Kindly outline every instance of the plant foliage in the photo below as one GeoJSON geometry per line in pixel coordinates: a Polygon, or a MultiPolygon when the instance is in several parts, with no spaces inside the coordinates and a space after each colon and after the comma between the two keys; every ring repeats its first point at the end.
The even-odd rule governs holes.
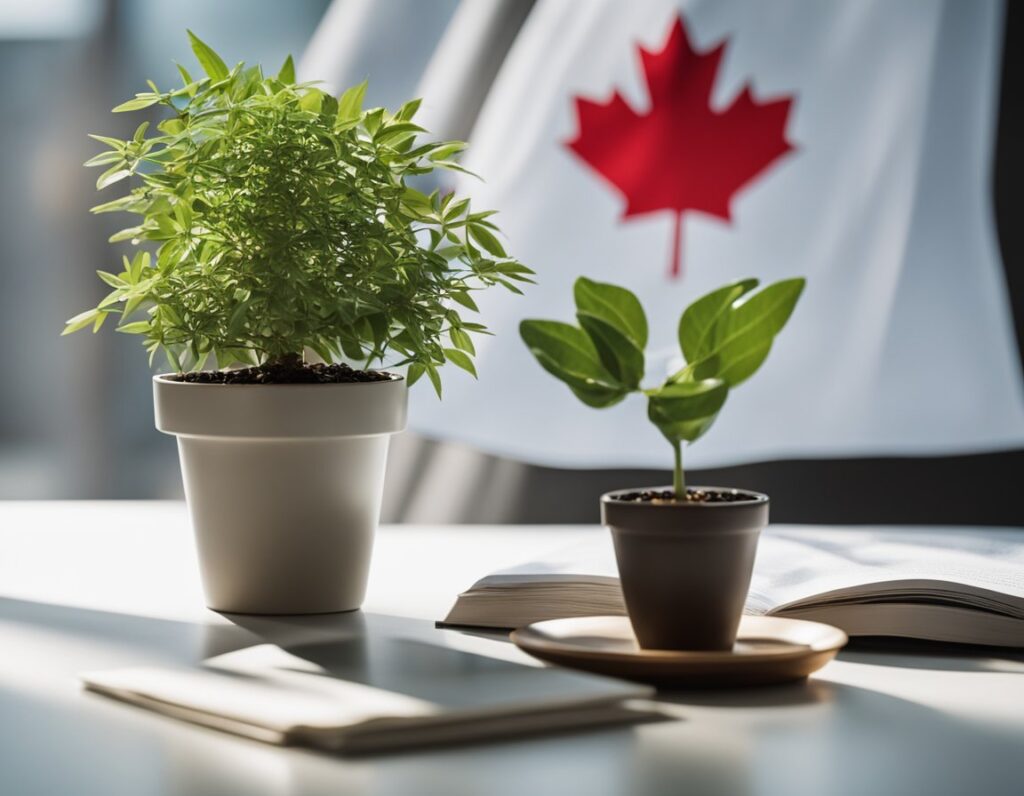
{"type": "Polygon", "coordinates": [[[95,213],[122,211],[140,216],[137,223],[113,235],[110,242],[129,241],[143,247],[116,272],[98,272],[112,290],[96,307],[67,321],[66,334],[88,326],[97,331],[109,315],[117,316],[118,331],[142,335],[151,359],[161,349],[176,370],[201,369],[209,359],[221,367],[295,359],[309,348],[325,359],[408,366],[410,384],[425,373],[440,396],[439,367],[448,361],[474,374],[472,335],[487,332],[483,324],[463,317],[478,310],[472,292],[498,284],[518,294],[517,283],[529,282],[532,271],[507,255],[488,212],[473,212],[468,199],[416,190],[409,179],[440,170],[463,171],[454,158],[465,146],[459,141],[421,143],[424,129],[412,122],[420,101],[410,101],[393,113],[381,108],[362,109],[366,82],[334,97],[310,83],[297,84],[290,56],[276,76],[266,77],[259,66],[229,68],[215,52],[190,32],[193,50],[206,76],[195,79],[181,66],[182,87],[162,92],[155,86],[113,109],[118,113],[159,106],[168,113],[152,134],[144,121],[129,140],[91,136],[109,148],[85,164],[106,167],[97,181],[98,190],[133,179],[129,194],[92,208],[95,213]]]}
{"type": "Polygon", "coordinates": [[[648,417],[673,447],[675,458],[674,490],[678,500],[686,493],[682,461],[682,443],[693,443],[710,429],[731,390],[752,376],[766,359],[775,338],[789,320],[806,282],[801,278],[782,280],[755,292],[759,280],[747,279],[728,284],[696,300],[683,312],[678,329],[679,344],[687,364],[658,387],[643,389],[644,353],[649,331],[644,310],[635,295],[622,287],[596,282],[580,277],[573,286],[578,325],[546,320],[524,320],[519,328],[523,340],[543,368],[566,384],[579,399],[591,407],[604,408],[618,403],[631,393],[640,392],[648,398],[648,417]]]}

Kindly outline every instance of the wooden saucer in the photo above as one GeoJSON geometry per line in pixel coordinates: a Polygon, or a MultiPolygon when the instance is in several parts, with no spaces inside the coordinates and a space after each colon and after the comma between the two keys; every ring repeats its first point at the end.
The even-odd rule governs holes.
{"type": "Polygon", "coordinates": [[[553,620],[536,623],[512,632],[511,638],[516,645],[535,657],[552,663],[622,678],[671,687],[746,686],[800,680],[825,665],[848,641],[846,634],[837,628],[822,623],[776,617],[743,616],[735,646],[731,651],[692,651],[646,650],[638,646],[627,616],[599,616],[553,620]]]}

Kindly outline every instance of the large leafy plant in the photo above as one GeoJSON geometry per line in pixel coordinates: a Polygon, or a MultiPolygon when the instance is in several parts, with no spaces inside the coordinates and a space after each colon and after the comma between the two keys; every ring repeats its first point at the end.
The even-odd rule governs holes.
{"type": "Polygon", "coordinates": [[[787,323],[806,282],[801,278],[782,280],[755,292],[759,280],[749,279],[730,283],[694,301],[683,313],[678,326],[678,341],[687,364],[656,387],[641,388],[645,367],[644,349],[648,339],[648,324],[642,305],[634,294],[619,286],[595,282],[581,277],[575,282],[574,291],[578,325],[546,320],[524,320],[519,328],[522,338],[542,367],[565,383],[579,399],[592,408],[605,408],[618,403],[631,393],[642,393],[648,400],[648,417],[674,448],[674,493],[677,500],[685,500],[686,489],[683,465],[683,444],[695,442],[709,430],[731,390],[752,376],[766,359],[775,337],[787,323]]]}
{"type": "Polygon", "coordinates": [[[497,284],[518,293],[516,282],[529,282],[530,270],[507,255],[487,212],[473,212],[468,199],[417,190],[409,180],[438,170],[462,170],[453,157],[465,147],[461,141],[421,143],[422,128],[412,122],[420,101],[411,101],[394,112],[362,108],[365,82],[335,97],[308,83],[296,83],[291,56],[275,76],[266,77],[259,66],[229,68],[217,54],[190,32],[193,50],[206,76],[195,79],[181,66],[182,87],[163,92],[154,86],[114,109],[118,114],[158,106],[168,113],[152,134],[144,121],[129,140],[92,135],[110,148],[85,164],[106,167],[97,182],[98,190],[133,179],[129,194],[92,208],[95,213],[123,211],[140,216],[137,223],[111,236],[111,242],[130,241],[142,248],[118,272],[98,272],[112,290],[97,307],[68,320],[65,334],[90,326],[97,331],[110,315],[118,318],[118,331],[142,335],[151,360],[162,349],[174,370],[201,369],[209,359],[221,367],[298,361],[307,348],[328,361],[342,360],[408,365],[410,383],[426,373],[440,396],[439,367],[448,361],[474,374],[472,333],[486,333],[483,324],[463,318],[464,312],[478,310],[471,293],[497,284]]]}

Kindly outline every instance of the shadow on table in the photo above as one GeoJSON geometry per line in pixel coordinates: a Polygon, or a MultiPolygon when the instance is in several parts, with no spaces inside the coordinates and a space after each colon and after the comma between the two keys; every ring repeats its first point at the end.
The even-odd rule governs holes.
{"type": "Polygon", "coordinates": [[[811,678],[793,682],[762,686],[723,688],[716,687],[687,689],[683,688],[659,689],[658,700],[681,705],[718,706],[717,707],[767,708],[809,705],[829,702],[835,697],[827,683],[811,678]]]}
{"type": "Polygon", "coordinates": [[[992,671],[1024,673],[1024,649],[955,644],[909,639],[874,637],[856,637],[838,654],[838,659],[849,662],[886,666],[949,671],[992,671]]]}
{"type": "Polygon", "coordinates": [[[683,721],[565,736],[551,736],[454,749],[410,751],[378,763],[341,763],[326,755],[269,748],[200,728],[193,728],[99,700],[85,700],[65,687],[80,670],[112,666],[193,661],[262,642],[302,646],[358,636],[369,628],[405,631],[411,619],[355,614],[326,617],[244,618],[245,626],[183,622],[0,598],[5,665],[0,683],[0,712],[18,731],[4,733],[5,781],[26,785],[18,792],[172,794],[201,792],[267,794],[335,789],[343,772],[359,773],[358,785],[382,793],[563,792],[659,794],[669,785],[692,792],[745,794],[760,793],[1010,793],[1020,784],[1021,727],[949,713],[871,689],[820,681],[761,689],[672,693],[664,696],[683,721]],[[61,765],[53,765],[54,749],[62,750],[61,765]],[[143,767],[123,768],[133,760],[150,762],[143,767]],[[133,789],[141,776],[149,785],[133,789]]]}
{"type": "MultiPolygon", "coordinates": [[[[222,614],[231,624],[205,624],[128,615],[0,598],[0,623],[8,621],[47,630],[110,650],[103,660],[81,665],[81,671],[158,664],[201,666],[216,657],[261,645],[274,645],[295,657],[294,668],[304,674],[353,682],[455,708],[505,700],[558,699],[566,695],[609,695],[607,684],[583,680],[567,670],[548,671],[445,646],[429,623],[386,615],[358,612],[301,616],[247,616],[222,614]],[[434,643],[409,637],[424,628],[435,634],[434,643]],[[318,668],[310,671],[300,661],[310,662],[318,668]]],[[[532,737],[550,737],[614,732],[628,733],[631,726],[675,719],[653,706],[649,709],[639,704],[628,712],[571,727],[534,727],[506,732],[493,731],[480,737],[446,742],[418,739],[414,745],[464,747],[487,744],[515,742],[532,737]]],[[[409,747],[396,745],[394,749],[373,750],[373,756],[407,753],[409,747]]],[[[253,677],[250,673],[218,670],[220,676],[253,677]]]]}

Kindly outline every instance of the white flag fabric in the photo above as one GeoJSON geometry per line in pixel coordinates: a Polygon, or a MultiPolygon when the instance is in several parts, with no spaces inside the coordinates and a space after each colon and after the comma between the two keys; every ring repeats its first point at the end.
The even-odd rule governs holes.
{"type": "Polygon", "coordinates": [[[333,0],[297,65],[298,80],[319,80],[321,89],[337,94],[365,79],[370,80],[367,95],[371,103],[396,108],[409,99],[458,5],[458,0],[433,0],[429,4],[417,0],[333,0]]]}
{"type": "MultiPolygon", "coordinates": [[[[762,370],[730,395],[715,427],[688,452],[688,465],[717,466],[767,458],[946,453],[1007,448],[1024,444],[1022,377],[992,218],[990,176],[996,117],[1003,5],[917,0],[842,3],[637,0],[538,0],[501,69],[474,129],[466,165],[487,180],[460,184],[479,208],[495,208],[510,251],[538,272],[524,299],[495,289],[479,296],[482,318],[497,336],[477,339],[479,381],[447,368],[443,403],[425,389],[414,389],[410,424],[418,431],[535,463],[559,466],[668,466],[670,449],[646,417],[644,400],[636,395],[611,409],[589,409],[537,364],[518,337],[518,323],[526,317],[573,321],[572,283],[580,274],[636,291],[648,312],[651,331],[645,385],[658,383],[681,363],[675,331],[682,309],[696,297],[733,278],[807,276],[807,289],[762,370]],[[687,87],[710,80],[710,115],[772,106],[784,125],[785,147],[752,122],[714,138],[700,176],[673,168],[701,129],[673,143],[636,134],[622,119],[645,119],[673,81],[687,87]],[[604,173],[569,143],[599,134],[604,173]],[[761,150],[773,155],[741,180],[734,172],[761,150]],[[671,177],[691,181],[677,186],[652,170],[656,146],[671,177]],[[690,196],[687,213],[673,210],[665,191],[690,196]],[[630,197],[606,174],[628,172],[630,197]],[[679,275],[672,274],[673,247],[678,245],[679,275]],[[731,179],[728,191],[705,182],[731,179]],[[686,40],[671,39],[679,20],[686,40]],[[695,70],[681,81],[673,69],[695,70]]],[[[701,115],[692,90],[671,109],[685,121],[701,115]]]]}

